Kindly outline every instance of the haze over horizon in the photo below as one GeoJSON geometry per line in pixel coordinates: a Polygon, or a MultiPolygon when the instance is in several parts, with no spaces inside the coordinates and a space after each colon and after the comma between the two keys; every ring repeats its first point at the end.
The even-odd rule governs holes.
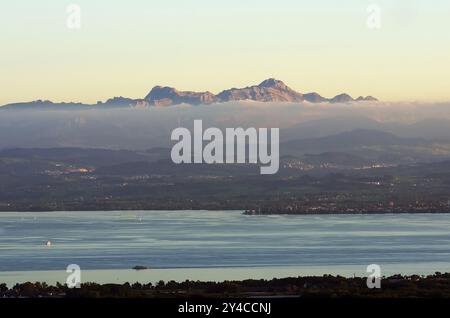
{"type": "Polygon", "coordinates": [[[379,29],[367,28],[368,8],[373,2],[350,0],[333,3],[326,0],[312,2],[288,0],[272,1],[240,1],[212,2],[204,0],[186,1],[176,0],[134,1],[134,3],[79,0],[75,2],[81,9],[81,30],[70,30],[66,25],[68,1],[42,1],[19,0],[2,4],[0,34],[5,44],[2,49],[2,67],[0,105],[16,102],[43,99],[55,101],[93,103],[116,96],[141,98],[155,85],[170,86],[189,91],[209,91],[217,93],[226,88],[248,86],[270,77],[280,79],[293,89],[303,93],[316,91],[325,96],[334,96],[344,92],[356,97],[367,93],[385,101],[450,101],[450,35],[448,18],[450,3],[443,0],[428,2],[424,0],[402,1],[375,1],[381,10],[381,24],[379,29]]]}

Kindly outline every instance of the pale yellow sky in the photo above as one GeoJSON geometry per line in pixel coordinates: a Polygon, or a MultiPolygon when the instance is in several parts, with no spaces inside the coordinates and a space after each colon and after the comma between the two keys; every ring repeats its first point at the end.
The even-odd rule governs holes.
{"type": "Polygon", "coordinates": [[[368,7],[373,1],[350,0],[336,1],[327,0],[309,1],[288,0],[270,1],[259,0],[237,1],[176,0],[132,1],[81,0],[75,1],[81,8],[81,30],[70,30],[66,25],[68,1],[53,0],[17,0],[2,4],[0,20],[1,51],[0,104],[39,99],[48,99],[56,101],[78,101],[91,103],[120,95],[135,98],[143,98],[154,85],[174,86],[181,90],[209,90],[215,93],[227,88],[257,84],[268,77],[276,77],[300,92],[316,91],[329,98],[344,91],[354,96],[372,95],[386,101],[414,100],[427,101],[449,101],[450,95],[450,2],[442,0],[431,1],[421,0],[375,1],[381,9],[381,29],[367,28],[368,7]]]}

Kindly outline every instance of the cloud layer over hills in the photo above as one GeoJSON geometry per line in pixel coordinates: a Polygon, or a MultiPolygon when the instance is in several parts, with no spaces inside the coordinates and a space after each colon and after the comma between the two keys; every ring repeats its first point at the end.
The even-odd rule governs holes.
{"type": "Polygon", "coordinates": [[[172,128],[181,127],[192,128],[194,119],[203,119],[205,127],[276,127],[281,128],[280,136],[282,140],[322,137],[356,129],[374,129],[392,133],[402,137],[434,139],[450,139],[450,103],[435,104],[366,102],[344,103],[292,103],[240,101],[210,105],[166,107],[153,107],[146,109],[124,108],[61,108],[50,110],[43,108],[36,108],[25,111],[4,110],[0,111],[0,148],[29,147],[92,147],[122,149],[147,149],[160,146],[169,146],[172,128]]]}

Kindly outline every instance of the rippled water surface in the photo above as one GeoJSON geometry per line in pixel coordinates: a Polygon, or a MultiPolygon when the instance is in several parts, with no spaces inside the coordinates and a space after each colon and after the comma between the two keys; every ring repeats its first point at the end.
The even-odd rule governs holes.
{"type": "Polygon", "coordinates": [[[404,272],[419,271],[423,273],[450,268],[450,214],[372,215],[275,216],[245,216],[239,211],[210,212],[206,211],[118,211],[111,212],[0,213],[0,272],[4,272],[63,271],[68,264],[78,264],[83,270],[128,270],[137,265],[146,266],[155,270],[168,268],[172,272],[182,268],[186,274],[199,268],[219,271],[228,278],[225,273],[239,270],[243,276],[258,276],[258,272],[276,276],[277,272],[291,274],[303,272],[348,273],[355,270],[360,270],[373,263],[404,272]],[[45,241],[51,241],[51,246],[46,246],[45,241]]]}

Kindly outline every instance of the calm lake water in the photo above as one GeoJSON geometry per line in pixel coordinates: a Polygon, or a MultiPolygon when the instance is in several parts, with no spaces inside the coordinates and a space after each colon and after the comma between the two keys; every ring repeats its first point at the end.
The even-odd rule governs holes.
{"type": "Polygon", "coordinates": [[[178,211],[174,212],[156,211],[118,211],[106,212],[0,213],[0,280],[9,284],[24,281],[66,282],[66,265],[77,264],[82,268],[82,281],[110,282],[174,280],[194,279],[211,280],[283,277],[287,276],[332,274],[366,276],[366,266],[374,263],[380,265],[384,274],[405,273],[429,274],[437,271],[450,272],[450,214],[444,214],[286,216],[244,216],[241,211],[178,211]],[[146,266],[152,269],[138,272],[130,269],[137,265],[146,266]],[[52,246],[44,245],[49,240],[52,246]]]}

